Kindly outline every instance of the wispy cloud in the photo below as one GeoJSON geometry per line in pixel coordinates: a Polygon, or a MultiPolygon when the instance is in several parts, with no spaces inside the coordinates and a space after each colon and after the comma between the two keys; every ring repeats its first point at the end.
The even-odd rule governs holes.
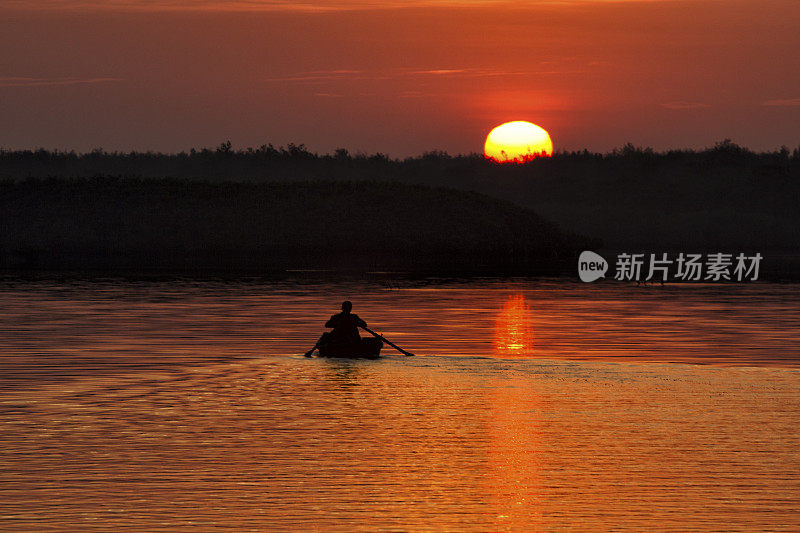
{"type": "Polygon", "coordinates": [[[573,69],[555,70],[551,68],[539,70],[531,70],[527,71],[472,68],[441,68],[439,69],[398,69],[367,71],[363,70],[320,70],[294,73],[290,75],[266,78],[266,82],[326,82],[337,81],[370,80],[421,79],[430,78],[471,78],[494,77],[518,77],[552,75],[561,75],[583,71],[573,69]]]}
{"type": "Polygon", "coordinates": [[[658,104],[662,107],[673,110],[684,110],[705,108],[709,107],[709,104],[698,102],[677,101],[675,102],[669,102],[658,104]]]}
{"type": "Polygon", "coordinates": [[[291,75],[285,76],[266,78],[266,82],[309,82],[354,79],[366,79],[365,72],[360,70],[319,70],[296,73],[291,75]]]}
{"type": "Polygon", "coordinates": [[[85,78],[76,78],[72,77],[52,78],[20,77],[0,77],[0,88],[15,87],[34,87],[57,86],[104,83],[124,81],[120,78],[105,77],[85,78]]]}
{"type": "Polygon", "coordinates": [[[413,71],[409,74],[445,76],[450,75],[458,75],[467,73],[469,71],[466,69],[435,69],[431,70],[425,70],[413,71]]]}
{"type": "MultiPolygon", "coordinates": [[[[28,0],[6,0],[4,4],[7,7],[30,10],[100,10],[131,11],[268,11],[321,12],[360,10],[393,9],[405,7],[460,4],[460,2],[444,2],[421,0],[396,1],[392,0],[379,1],[363,0],[298,1],[286,0],[39,0],[35,3],[28,0]]],[[[493,2],[469,2],[469,4],[489,4],[493,2]]]]}
{"type": "Polygon", "coordinates": [[[800,98],[792,98],[790,99],[779,99],[769,100],[762,103],[763,106],[788,107],[793,107],[800,106],[800,98]]]}
{"type": "Polygon", "coordinates": [[[38,0],[34,2],[27,0],[3,0],[0,7],[29,10],[81,10],[146,11],[276,11],[322,12],[366,10],[384,10],[426,7],[499,7],[503,6],[532,7],[549,4],[571,4],[614,3],[630,1],[643,2],[655,2],[664,0],[307,0],[303,1],[285,0],[38,0]]]}

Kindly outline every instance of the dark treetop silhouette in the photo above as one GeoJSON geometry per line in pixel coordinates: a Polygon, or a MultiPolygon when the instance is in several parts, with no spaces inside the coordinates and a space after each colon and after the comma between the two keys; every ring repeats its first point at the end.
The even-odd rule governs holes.
{"type": "MultiPolygon", "coordinates": [[[[440,151],[400,160],[381,154],[368,155],[352,154],[341,148],[332,154],[316,154],[299,145],[278,148],[268,145],[256,149],[236,150],[227,142],[216,148],[173,154],[149,153],[107,153],[100,150],[83,154],[47,151],[0,151],[0,177],[18,181],[29,177],[66,179],[95,177],[99,180],[180,178],[194,182],[233,182],[254,184],[319,181],[420,184],[478,192],[531,209],[562,228],[602,240],[608,247],[690,247],[702,249],[735,248],[796,250],[800,225],[800,147],[757,153],[725,140],[705,150],[673,150],[661,152],[628,144],[607,154],[584,151],[555,153],[552,158],[540,158],[523,165],[499,165],[486,160],[482,155],[451,156],[440,151]]],[[[75,198],[87,192],[67,193],[75,198]]]]}
{"type": "Polygon", "coordinates": [[[782,253],[785,258],[779,277],[796,276],[800,221],[800,149],[755,153],[726,140],[704,151],[674,150],[662,153],[629,145],[609,153],[561,152],[520,165],[497,165],[479,155],[455,156],[436,151],[400,161],[383,155],[351,155],[345,150],[322,156],[298,146],[234,150],[228,142],[216,149],[177,154],[25,151],[0,151],[0,269],[209,272],[246,273],[292,269],[413,270],[419,272],[449,272],[453,267],[490,274],[573,272],[575,251],[597,248],[599,240],[609,249],[623,251],[768,251],[770,269],[782,253]],[[597,240],[576,239],[577,233],[597,240]]]}

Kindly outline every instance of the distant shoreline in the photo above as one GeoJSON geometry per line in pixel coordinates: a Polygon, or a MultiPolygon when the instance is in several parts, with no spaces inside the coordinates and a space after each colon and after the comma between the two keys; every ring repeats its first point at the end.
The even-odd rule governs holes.
{"type": "MultiPolygon", "coordinates": [[[[188,267],[155,265],[132,267],[123,263],[116,267],[110,268],[95,265],[81,268],[73,266],[54,268],[43,265],[33,268],[9,267],[7,262],[0,269],[0,283],[86,280],[102,282],[112,280],[145,281],[166,281],[181,280],[237,282],[257,281],[319,281],[356,280],[391,283],[396,281],[478,279],[545,279],[567,283],[581,283],[577,274],[577,251],[573,257],[565,258],[537,269],[525,265],[458,268],[444,262],[427,261],[413,265],[388,261],[382,264],[374,257],[360,263],[319,266],[290,264],[291,259],[282,258],[288,262],[268,267],[260,266],[248,267],[192,266],[188,267]]],[[[716,285],[722,287],[729,285],[750,285],[762,283],[800,283],[800,253],[781,250],[767,250],[759,252],[764,256],[758,280],[691,281],[681,281],[670,277],[665,286],[716,285]]],[[[585,285],[619,284],[638,285],[635,281],[618,281],[614,279],[614,264],[606,278],[585,285]]],[[[602,256],[612,258],[622,252],[598,248],[602,256]]],[[[658,280],[640,284],[644,287],[660,286],[658,280]]],[[[705,253],[697,249],[691,252],[705,253]]],[[[714,250],[728,253],[728,250],[714,250]]]]}
{"type": "Polygon", "coordinates": [[[765,255],[764,271],[778,279],[800,279],[800,174],[800,149],[755,153],[724,140],[711,149],[659,152],[629,145],[607,154],[572,151],[518,165],[498,165],[476,154],[456,157],[437,151],[398,161],[381,154],[355,156],[342,149],[330,155],[313,154],[301,146],[236,150],[228,145],[181,154],[24,151],[0,151],[0,268],[7,270],[162,270],[254,272],[314,268],[360,271],[379,270],[454,271],[496,274],[572,274],[572,256],[579,248],[642,252],[760,252],[765,255]]]}
{"type": "Polygon", "coordinates": [[[530,210],[476,193],[395,183],[350,183],[325,181],[273,184],[223,183],[217,184],[170,180],[133,180],[106,178],[79,180],[29,180],[0,184],[0,268],[9,271],[181,272],[189,275],[210,272],[242,273],[279,272],[289,269],[325,269],[359,271],[394,269],[420,271],[557,273],[574,253],[596,242],[562,230],[530,210]]]}

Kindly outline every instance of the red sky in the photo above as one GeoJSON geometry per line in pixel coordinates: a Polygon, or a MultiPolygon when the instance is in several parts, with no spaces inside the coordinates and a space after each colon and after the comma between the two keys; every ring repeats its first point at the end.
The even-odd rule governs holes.
{"type": "Polygon", "coordinates": [[[550,130],[556,149],[608,150],[627,142],[658,148],[707,147],[726,137],[756,150],[800,145],[800,2],[793,0],[720,0],[625,2],[574,1],[552,2],[342,0],[327,2],[172,0],[156,1],[0,0],[0,147],[174,151],[217,144],[229,138],[236,147],[301,143],[323,153],[337,148],[404,156],[437,149],[458,153],[480,151],[487,131],[505,120],[530,120],[550,130]]]}

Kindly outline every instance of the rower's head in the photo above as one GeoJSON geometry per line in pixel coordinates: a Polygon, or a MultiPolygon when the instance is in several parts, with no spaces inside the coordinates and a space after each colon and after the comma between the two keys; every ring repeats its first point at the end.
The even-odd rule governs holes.
{"type": "Polygon", "coordinates": [[[350,313],[352,309],[352,302],[348,301],[344,301],[341,305],[342,311],[345,313],[350,313]]]}

